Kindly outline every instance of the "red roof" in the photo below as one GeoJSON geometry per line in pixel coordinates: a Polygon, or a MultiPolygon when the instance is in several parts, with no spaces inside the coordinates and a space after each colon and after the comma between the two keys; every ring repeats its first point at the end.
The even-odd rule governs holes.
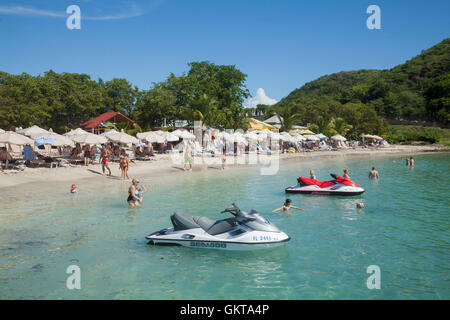
{"type": "Polygon", "coordinates": [[[81,124],[80,127],[86,129],[90,129],[98,127],[102,122],[105,122],[115,117],[123,118],[118,122],[124,122],[126,121],[131,123],[134,124],[135,122],[129,118],[119,112],[107,112],[100,115],[93,119],[87,121],[81,124]]]}

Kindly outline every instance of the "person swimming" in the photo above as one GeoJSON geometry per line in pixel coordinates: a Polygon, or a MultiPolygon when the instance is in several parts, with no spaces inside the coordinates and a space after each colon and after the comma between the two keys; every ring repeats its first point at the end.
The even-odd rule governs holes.
{"type": "Polygon", "coordinates": [[[291,208],[301,210],[305,210],[298,207],[292,205],[292,200],[290,199],[286,199],[285,203],[279,208],[272,211],[272,212],[276,212],[282,210],[286,213],[290,211],[291,208]]]}
{"type": "Polygon", "coordinates": [[[77,187],[74,183],[73,185],[72,183],[70,192],[73,194],[77,193],[77,187]]]}

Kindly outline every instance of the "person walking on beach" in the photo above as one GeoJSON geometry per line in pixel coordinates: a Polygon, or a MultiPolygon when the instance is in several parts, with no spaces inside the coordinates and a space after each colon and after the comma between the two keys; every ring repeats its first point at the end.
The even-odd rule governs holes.
{"type": "Polygon", "coordinates": [[[109,160],[108,156],[109,157],[111,153],[108,149],[107,146],[103,146],[100,157],[100,160],[102,164],[102,175],[106,174],[105,173],[105,168],[108,169],[109,173],[109,177],[111,175],[111,171],[108,164],[109,160]]]}
{"type": "Polygon", "coordinates": [[[315,175],[314,170],[310,170],[310,179],[312,179],[316,180],[316,176],[315,175]]]}
{"type": "Polygon", "coordinates": [[[125,155],[121,156],[119,164],[119,168],[121,169],[121,175],[122,179],[130,179],[127,172],[128,172],[130,161],[128,156],[125,152],[125,155]]]}
{"type": "Polygon", "coordinates": [[[84,165],[87,166],[88,166],[90,161],[91,155],[91,149],[89,144],[85,144],[83,148],[84,154],[84,165]]]}
{"type": "Polygon", "coordinates": [[[377,170],[376,171],[375,167],[372,167],[372,169],[369,173],[369,178],[377,179],[379,178],[379,174],[377,170]]]}
{"type": "Polygon", "coordinates": [[[192,150],[190,146],[191,145],[187,145],[185,152],[185,162],[183,170],[186,171],[186,167],[188,163],[190,167],[189,171],[192,171],[192,150]]]}
{"type": "Polygon", "coordinates": [[[345,178],[349,178],[350,180],[349,171],[348,169],[344,169],[343,171],[344,173],[343,177],[345,178]]]}
{"type": "Polygon", "coordinates": [[[285,203],[279,208],[272,211],[272,212],[276,212],[282,210],[283,210],[284,213],[289,213],[291,208],[301,210],[305,210],[298,207],[292,205],[292,203],[291,199],[286,199],[285,203]]]}
{"type": "Polygon", "coordinates": [[[222,154],[222,170],[226,169],[225,168],[226,158],[226,150],[224,146],[222,154]]]}
{"type": "Polygon", "coordinates": [[[128,190],[128,196],[127,201],[130,207],[140,206],[139,205],[141,198],[137,195],[139,195],[138,187],[139,183],[139,180],[135,178],[133,178],[132,181],[132,183],[128,190]]]}

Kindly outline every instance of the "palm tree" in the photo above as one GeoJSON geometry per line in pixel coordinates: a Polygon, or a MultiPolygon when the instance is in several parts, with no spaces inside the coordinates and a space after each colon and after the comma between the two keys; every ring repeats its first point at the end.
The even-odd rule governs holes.
{"type": "Polygon", "coordinates": [[[274,108],[275,115],[277,116],[280,121],[281,126],[280,130],[287,131],[293,128],[291,127],[296,124],[299,120],[301,115],[300,114],[297,110],[295,105],[286,105],[288,106],[274,108]]]}

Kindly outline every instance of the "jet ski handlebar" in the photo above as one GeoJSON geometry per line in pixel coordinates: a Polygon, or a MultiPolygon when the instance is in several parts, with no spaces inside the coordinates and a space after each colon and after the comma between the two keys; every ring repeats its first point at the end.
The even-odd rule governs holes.
{"type": "Polygon", "coordinates": [[[220,213],[223,213],[228,212],[234,215],[234,216],[238,216],[241,212],[241,211],[233,202],[232,206],[231,206],[227,208],[220,213]]]}

